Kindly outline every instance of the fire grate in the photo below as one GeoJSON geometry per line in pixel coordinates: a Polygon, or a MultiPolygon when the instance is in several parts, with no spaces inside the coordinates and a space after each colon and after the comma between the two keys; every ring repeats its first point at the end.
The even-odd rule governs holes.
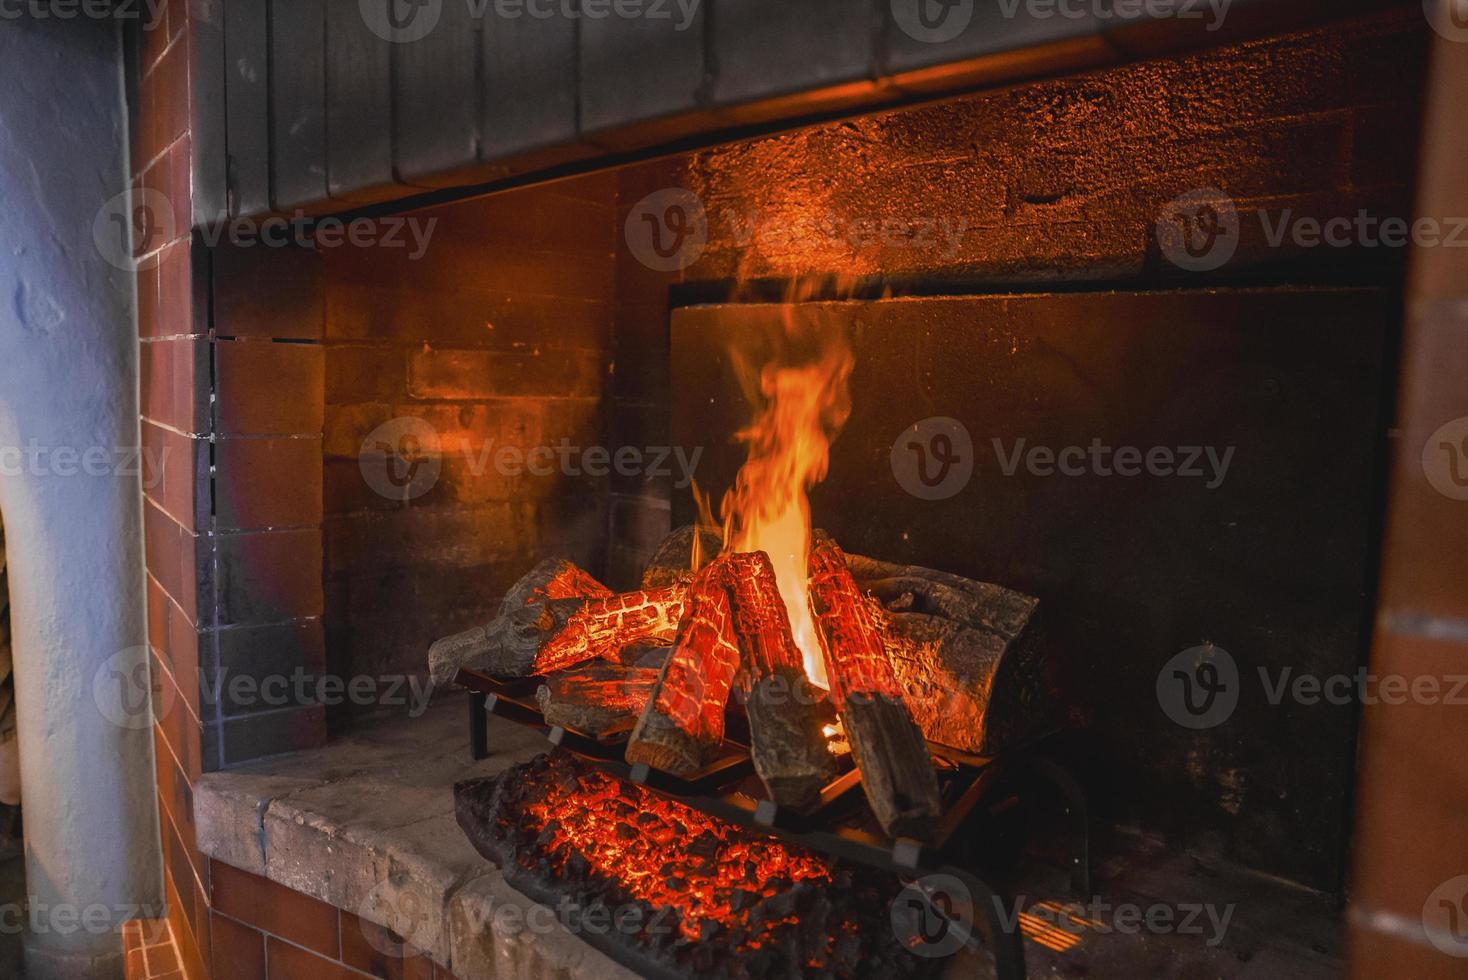
{"type": "MultiPolygon", "coordinates": [[[[1067,769],[1040,754],[1052,736],[1040,736],[1006,748],[993,756],[980,756],[928,742],[945,805],[937,833],[927,842],[888,836],[862,815],[861,770],[848,762],[821,791],[819,804],[803,813],[777,806],[766,796],[755,773],[747,744],[732,725],[712,763],[695,773],[677,776],[623,760],[631,726],[594,735],[547,722],[534,696],[541,677],[499,678],[479,670],[460,667],[454,681],[471,692],[468,712],[470,752],[476,761],[490,756],[489,721],[491,715],[542,731],[550,744],[583,759],[604,772],[746,830],[770,835],[815,852],[900,876],[918,886],[930,875],[957,876],[975,899],[971,908],[948,923],[972,935],[994,959],[999,978],[1024,977],[1021,936],[1002,927],[995,893],[968,857],[964,832],[980,813],[1000,813],[1020,804],[1011,776],[1019,773],[1044,780],[1063,803],[1067,839],[1058,844],[1069,866],[1071,890],[1078,896],[1090,895],[1088,806],[1078,782],[1067,769]]],[[[941,914],[943,903],[934,901],[934,908],[941,914]]]]}

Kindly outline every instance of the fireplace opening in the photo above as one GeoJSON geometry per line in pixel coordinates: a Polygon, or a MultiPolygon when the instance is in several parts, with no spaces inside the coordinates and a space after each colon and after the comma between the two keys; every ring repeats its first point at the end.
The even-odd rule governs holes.
{"type": "MultiPolygon", "coordinates": [[[[310,697],[288,707],[322,739],[422,713],[430,692],[470,691],[468,741],[487,757],[505,720],[548,734],[554,751],[457,790],[458,818],[474,847],[538,902],[636,910],[638,928],[587,940],[644,976],[854,975],[961,976],[977,955],[999,971],[1202,969],[1233,975],[1255,954],[1338,969],[1359,706],[1283,695],[1298,677],[1352,677],[1366,663],[1404,286],[1401,250],[1319,246],[1307,232],[1338,215],[1409,216],[1424,32],[1394,14],[746,138],[394,215],[405,247],[212,252],[219,406],[281,420],[258,460],[289,460],[269,493],[320,495],[320,526],[289,526],[290,549],[230,558],[280,569],[278,646],[313,673],[378,681],[364,696],[310,697]],[[1118,905],[1213,913],[1217,932],[1171,932],[1157,949],[1116,926],[1118,905]],[[229,364],[301,380],[311,408],[274,405],[229,364]],[[320,580],[325,616],[296,615],[284,594],[293,577],[320,580]],[[1286,926],[1226,928],[1230,908],[1288,908],[1286,926]],[[318,337],[285,336],[271,318],[306,309],[324,325],[318,337]],[[926,958],[932,928],[958,943],[926,958]]],[[[224,766],[262,754],[255,710],[224,698],[214,750],[224,766]]],[[[226,491],[211,504],[222,521],[248,505],[226,491]]]]}

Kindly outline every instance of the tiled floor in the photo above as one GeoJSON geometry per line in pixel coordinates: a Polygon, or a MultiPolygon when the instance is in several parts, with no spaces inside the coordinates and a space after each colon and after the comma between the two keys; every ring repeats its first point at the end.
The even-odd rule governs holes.
{"type": "Polygon", "coordinates": [[[185,980],[167,921],[163,919],[149,920],[132,920],[123,926],[123,945],[125,953],[125,980],[185,980]]]}

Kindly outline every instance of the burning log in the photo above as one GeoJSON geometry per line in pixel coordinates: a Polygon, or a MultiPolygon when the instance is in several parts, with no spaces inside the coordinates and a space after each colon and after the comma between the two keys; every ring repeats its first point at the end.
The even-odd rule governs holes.
{"type": "Polygon", "coordinates": [[[838,547],[828,539],[818,541],[810,556],[810,598],[819,624],[832,695],[861,774],[864,793],[881,826],[889,835],[926,839],[934,834],[942,809],[938,783],[924,736],[906,706],[871,605],[854,580],[838,547]]]}
{"type": "MultiPolygon", "coordinates": [[[[1046,694],[1038,600],[1007,588],[925,568],[892,564],[848,553],[845,561],[859,589],[879,605],[877,624],[910,713],[929,741],[980,754],[994,754],[1009,743],[1031,733],[1044,716],[1046,694]]],[[[712,530],[683,527],[662,542],[644,576],[644,587],[676,581],[682,570],[691,567],[695,533],[704,545],[718,546],[718,536],[712,530]]]]}
{"type": "Polygon", "coordinates": [[[835,766],[825,739],[818,690],[809,683],[770,560],[764,552],[725,555],[721,558],[732,602],[733,626],[743,658],[738,680],[749,721],[752,763],[775,803],[802,811],[817,803],[821,790],[834,776],[835,766]]]}
{"type": "Polygon", "coordinates": [[[706,767],[723,741],[725,707],[740,659],[730,612],[730,599],[724,585],[725,560],[721,557],[698,573],[689,587],[686,610],[671,653],[627,746],[626,758],[629,763],[644,763],[664,772],[686,776],[706,767]]]}
{"type": "Polygon", "coordinates": [[[662,588],[614,595],[583,570],[566,561],[544,561],[518,582],[504,598],[495,621],[440,640],[430,648],[429,656],[435,684],[448,682],[460,666],[473,667],[504,678],[552,673],[598,657],[614,660],[623,648],[639,644],[667,644],[674,638],[686,607],[686,586],[674,584],[662,588]]]}
{"type": "Polygon", "coordinates": [[[642,589],[652,589],[687,581],[699,570],[723,550],[723,535],[714,528],[692,525],[688,525],[674,531],[660,544],[645,568],[641,583],[642,589]],[[698,556],[695,562],[695,550],[698,556]]]}
{"type": "Polygon", "coordinates": [[[625,730],[637,720],[651,696],[659,676],[659,670],[642,667],[626,667],[604,662],[595,662],[550,674],[536,692],[536,698],[547,723],[591,736],[598,736],[620,729],[625,730]]]}
{"type": "Polygon", "coordinates": [[[687,586],[680,584],[672,584],[661,588],[614,595],[587,601],[540,649],[534,664],[536,673],[545,673],[575,665],[597,657],[608,657],[629,646],[644,643],[669,643],[674,640],[687,608],[687,586]]]}
{"type": "Polygon", "coordinates": [[[497,618],[487,626],[478,626],[435,642],[428,651],[433,684],[444,685],[451,681],[460,667],[472,667],[497,676],[516,677],[534,674],[536,661],[544,644],[561,630],[589,598],[604,598],[611,592],[583,570],[566,560],[548,560],[541,562],[511,588],[502,601],[497,618]]]}
{"type": "Polygon", "coordinates": [[[801,809],[813,804],[835,771],[823,734],[819,699],[808,683],[769,558],[762,553],[721,555],[697,573],[689,590],[688,610],[656,693],[641,716],[628,747],[627,759],[678,775],[687,775],[707,765],[723,738],[725,705],[736,676],[749,718],[753,764],[776,804],[801,809]]]}

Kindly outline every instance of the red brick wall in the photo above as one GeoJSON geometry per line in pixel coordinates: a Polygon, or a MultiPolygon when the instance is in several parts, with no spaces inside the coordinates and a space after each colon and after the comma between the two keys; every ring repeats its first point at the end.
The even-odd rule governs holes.
{"type": "Polygon", "coordinates": [[[322,742],[325,716],[319,707],[279,706],[267,713],[205,695],[222,667],[234,673],[256,670],[267,651],[307,664],[321,659],[320,439],[323,368],[319,343],[324,323],[317,279],[297,256],[213,255],[188,232],[206,210],[201,158],[209,152],[199,132],[202,70],[211,57],[209,27],[191,16],[214,8],[170,0],[158,29],[136,31],[129,41],[133,174],[149,221],[138,276],[141,436],[148,459],[162,462],[145,481],[144,515],[149,635],[153,669],[157,784],[169,921],[183,969],[189,977],[208,977],[211,949],[209,868],[194,843],[192,784],[201,773],[251,757],[322,742]],[[275,301],[269,318],[253,318],[234,292],[213,290],[215,278],[268,291],[275,301]],[[258,384],[262,377],[289,389],[289,398],[258,384]]]}
{"type": "Polygon", "coordinates": [[[161,194],[165,208],[152,198],[153,233],[147,238],[137,284],[140,340],[141,437],[150,458],[165,460],[158,479],[146,480],[144,510],[149,631],[156,704],[169,706],[154,727],[159,805],[169,919],[186,974],[204,977],[209,955],[206,864],[194,847],[191,785],[203,768],[203,716],[198,683],[200,652],[211,640],[209,600],[199,592],[210,545],[205,534],[209,495],[202,475],[208,460],[206,387],[197,383],[209,374],[206,310],[199,300],[197,269],[188,235],[193,206],[190,176],[193,147],[190,111],[191,39],[183,2],[172,0],[159,27],[133,37],[130,86],[133,102],[132,148],[134,187],[161,194]]]}
{"type": "MultiPolygon", "coordinates": [[[[618,175],[617,222],[619,238],[614,295],[614,366],[609,393],[609,430],[612,446],[670,446],[671,390],[669,316],[670,289],[683,280],[683,273],[662,273],[647,268],[625,246],[624,229],[630,213],[646,195],[680,184],[682,158],[623,169],[618,175]]],[[[608,583],[621,589],[634,587],[654,549],[671,530],[670,502],[674,492],[670,476],[644,472],[633,475],[613,474],[610,484],[606,572],[608,583]]]]}
{"type": "Polygon", "coordinates": [[[499,462],[502,449],[528,453],[538,447],[606,445],[604,403],[611,360],[615,181],[604,174],[410,215],[429,241],[425,251],[379,247],[331,251],[325,259],[325,572],[329,648],[333,672],[381,678],[426,672],[426,648],[434,639],[492,619],[501,594],[543,555],[566,555],[598,575],[605,565],[606,479],[559,471],[535,476],[513,460],[499,462]],[[437,475],[395,500],[378,492],[363,468],[389,464],[363,450],[393,420],[410,420],[437,441],[442,463],[437,475]]]}
{"type": "Polygon", "coordinates": [[[329,980],[366,976],[399,978],[403,980],[453,980],[449,972],[384,929],[270,881],[215,861],[212,865],[214,885],[213,933],[214,937],[214,980],[290,980],[307,977],[329,980]]]}

